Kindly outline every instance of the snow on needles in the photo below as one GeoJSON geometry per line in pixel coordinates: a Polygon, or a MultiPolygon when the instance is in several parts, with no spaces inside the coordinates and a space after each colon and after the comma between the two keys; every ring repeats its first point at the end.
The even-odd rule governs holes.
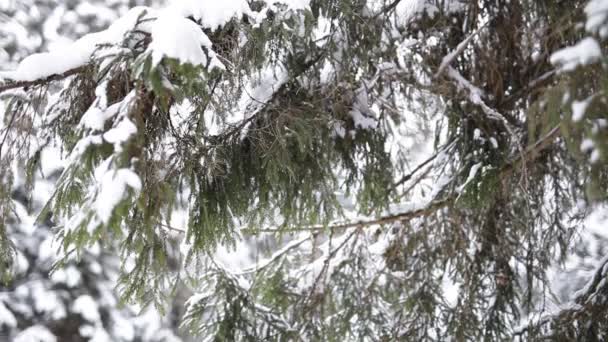
{"type": "Polygon", "coordinates": [[[212,43],[196,23],[182,16],[169,12],[158,17],[152,28],[151,34],[153,39],[148,49],[152,54],[152,64],[157,65],[161,61],[163,57],[167,57],[176,59],[183,63],[189,63],[193,65],[201,65],[206,66],[208,63],[210,68],[217,67],[224,70],[222,63],[216,58],[215,54],[211,49],[212,43]],[[207,52],[203,51],[202,47],[206,48],[207,52]]]}
{"type": "Polygon", "coordinates": [[[178,13],[183,17],[191,16],[195,19],[200,21],[203,26],[214,30],[230,21],[232,18],[241,16],[244,14],[249,14],[251,11],[246,0],[177,0],[172,3],[170,8],[178,13]]]}
{"type": "Polygon", "coordinates": [[[14,71],[10,71],[0,72],[0,78],[9,79],[15,81],[33,81],[39,79],[43,79],[56,74],[62,74],[68,71],[86,64],[90,61],[91,56],[100,44],[116,44],[122,42],[126,34],[134,28],[139,18],[143,16],[149,9],[142,7],[136,7],[127,12],[127,14],[116,21],[106,30],[86,35],[76,41],[67,49],[56,49],[49,52],[39,53],[31,55],[25,58],[14,71]]]}
{"type": "MultiPolygon", "coordinates": [[[[53,75],[59,75],[87,64],[100,45],[122,43],[128,32],[138,26],[139,31],[151,33],[153,39],[148,49],[152,54],[154,64],[158,64],[163,57],[175,58],[181,62],[211,67],[225,68],[211,49],[211,42],[198,25],[189,19],[190,17],[200,21],[201,26],[215,30],[232,19],[245,15],[256,17],[249,6],[246,0],[177,0],[161,11],[141,6],[133,8],[124,16],[117,20],[106,30],[85,35],[67,47],[54,49],[49,52],[33,54],[22,60],[16,70],[0,72],[0,79],[28,82],[46,78],[53,75]],[[142,19],[154,19],[157,14],[159,18],[151,23],[146,21],[142,23],[142,19]]],[[[285,5],[292,9],[300,9],[309,6],[309,0],[264,0],[269,4],[277,2],[285,5]]]]}
{"type": "MultiPolygon", "coordinates": [[[[244,15],[255,17],[249,5],[247,0],[174,0],[169,9],[174,11],[183,17],[192,17],[196,20],[200,21],[202,26],[214,30],[222,26],[234,18],[238,18],[244,15]]],[[[309,7],[310,0],[263,0],[266,4],[271,5],[278,3],[285,5],[289,8],[295,10],[309,7]]]]}
{"type": "Polygon", "coordinates": [[[591,37],[587,37],[582,40],[573,46],[562,49],[552,54],[550,58],[551,65],[560,65],[563,71],[571,71],[575,69],[580,65],[586,65],[594,62],[600,59],[602,55],[602,53],[599,45],[595,39],[591,37]]]}
{"type": "MultiPolygon", "coordinates": [[[[101,181],[99,187],[100,191],[95,203],[95,212],[97,216],[104,224],[108,224],[115,207],[122,201],[127,194],[127,189],[130,188],[139,193],[142,185],[140,179],[134,172],[129,169],[124,168],[116,170],[108,169],[104,170],[105,165],[101,165],[96,171],[101,177],[101,181]]],[[[96,225],[91,225],[89,229],[90,232],[96,225]]]]}
{"type": "MultiPolygon", "coordinates": [[[[586,37],[573,46],[562,49],[552,54],[550,60],[553,65],[561,65],[562,71],[571,71],[575,69],[580,65],[585,65],[598,61],[602,56],[601,48],[596,39],[592,37],[586,37]]],[[[585,7],[584,11],[587,17],[587,21],[585,27],[588,32],[593,33],[599,33],[600,37],[604,38],[608,36],[608,1],[604,0],[591,0],[585,7]]]]}

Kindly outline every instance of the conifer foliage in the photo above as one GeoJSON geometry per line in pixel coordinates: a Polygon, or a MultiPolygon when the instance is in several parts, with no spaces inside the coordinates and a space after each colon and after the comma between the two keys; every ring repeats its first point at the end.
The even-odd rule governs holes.
{"type": "Polygon", "coordinates": [[[0,145],[0,253],[5,281],[10,284],[20,242],[9,233],[17,218],[13,189],[21,184],[27,197],[43,175],[48,149],[60,151],[61,171],[31,227],[51,225],[59,248],[54,272],[64,272],[72,262],[85,262],[94,248],[119,258],[117,288],[122,303],[150,305],[162,311],[183,286],[193,290],[181,327],[208,340],[336,340],[459,340],[548,339],[601,340],[606,337],[606,260],[599,251],[592,274],[579,274],[579,286],[564,288],[558,278],[591,242],[603,251],[604,237],[587,233],[608,223],[602,216],[607,204],[608,118],[607,77],[608,1],[461,0],[245,0],[207,1],[181,0],[162,8],[134,7],[103,30],[83,36],[68,45],[25,57],[14,70],[2,71],[0,87],[4,109],[0,145]],[[251,251],[251,266],[235,267],[221,254],[251,251]]]}

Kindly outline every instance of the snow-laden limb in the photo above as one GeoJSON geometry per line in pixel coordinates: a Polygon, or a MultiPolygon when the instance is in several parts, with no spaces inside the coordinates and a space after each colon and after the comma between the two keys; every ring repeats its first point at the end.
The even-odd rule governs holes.
{"type": "Polygon", "coordinates": [[[174,58],[184,63],[222,68],[222,63],[215,57],[215,53],[211,49],[211,43],[208,38],[196,24],[185,17],[203,11],[207,20],[215,20],[214,25],[209,26],[215,29],[240,13],[250,13],[248,5],[243,1],[243,6],[225,7],[225,2],[219,2],[223,7],[215,6],[217,13],[201,10],[203,4],[195,5],[193,1],[189,6],[195,6],[196,10],[178,11],[179,6],[157,11],[151,8],[141,6],[133,8],[122,17],[114,22],[108,29],[99,32],[87,34],[68,46],[29,56],[20,62],[16,70],[0,72],[0,79],[4,79],[4,84],[0,84],[0,92],[13,88],[39,84],[62,78],[79,73],[85,65],[90,63],[96,50],[105,45],[121,45],[130,32],[136,29],[140,32],[152,35],[152,41],[149,48],[155,65],[164,57],[174,58]],[[182,16],[177,13],[188,14],[182,16]]]}
{"type": "MultiPolygon", "coordinates": [[[[411,220],[424,217],[435,213],[439,210],[454,204],[466,186],[476,175],[481,164],[477,164],[474,168],[465,182],[465,184],[460,186],[461,191],[457,191],[448,196],[441,198],[436,197],[451,180],[448,178],[437,180],[430,196],[417,201],[401,203],[397,205],[375,218],[365,218],[357,220],[334,222],[326,225],[306,226],[290,228],[253,230],[244,229],[243,231],[251,233],[262,232],[295,231],[293,232],[308,231],[312,232],[337,231],[355,229],[372,228],[382,225],[411,220]]],[[[505,164],[497,173],[500,179],[507,177],[519,168],[526,163],[532,162],[539,157],[540,153],[550,147],[560,135],[560,127],[556,126],[538,140],[505,164]]]]}
{"type": "Polygon", "coordinates": [[[503,122],[508,129],[511,126],[507,119],[503,115],[487,105],[483,98],[487,96],[482,90],[463,77],[457,70],[450,66],[447,66],[447,74],[456,84],[459,90],[467,91],[469,96],[468,97],[471,103],[475,104],[481,107],[484,113],[493,119],[503,122]]]}
{"type": "Polygon", "coordinates": [[[5,81],[0,84],[0,93],[3,93],[7,91],[12,89],[28,87],[40,85],[47,84],[53,81],[58,81],[83,72],[85,69],[85,67],[79,67],[77,68],[71,69],[61,74],[56,74],[43,78],[37,79],[30,81],[5,81]]]}
{"type": "MultiPolygon", "coordinates": [[[[122,43],[127,33],[135,28],[142,20],[150,18],[151,13],[151,9],[143,7],[135,7],[122,17],[116,21],[106,30],[86,35],[76,41],[69,47],[31,55],[25,58],[14,71],[8,71],[0,72],[0,78],[15,82],[31,82],[48,78],[54,75],[60,75],[71,72],[89,63],[94,52],[101,45],[108,44],[112,45],[122,43]]],[[[140,24],[140,29],[144,29],[140,24]]]]}
{"type": "Polygon", "coordinates": [[[434,76],[437,79],[442,73],[454,60],[456,58],[462,53],[471,41],[474,38],[484,29],[489,21],[483,25],[478,28],[461,42],[457,46],[455,49],[442,58],[442,60],[438,69],[434,76]]]}
{"type": "MultiPolygon", "coordinates": [[[[218,29],[232,19],[245,15],[253,15],[247,3],[230,1],[216,4],[190,2],[185,12],[180,10],[178,5],[171,5],[164,10],[157,11],[143,7],[134,8],[106,30],[84,36],[73,44],[75,57],[48,69],[41,68],[42,59],[53,60],[64,51],[53,51],[24,60],[17,70],[3,74],[14,80],[7,85],[13,87],[43,84],[59,77],[67,77],[81,72],[85,66],[90,66],[102,76],[95,90],[95,99],[80,119],[79,128],[81,136],[75,143],[68,158],[68,164],[59,185],[60,192],[72,187],[75,194],[83,179],[76,182],[68,178],[83,172],[82,160],[91,154],[91,149],[102,149],[107,144],[113,145],[113,155],[95,167],[95,184],[87,186],[90,193],[80,205],[81,209],[64,217],[68,222],[66,231],[72,231],[86,222],[88,234],[92,234],[98,226],[109,224],[112,213],[127,195],[129,189],[137,194],[142,185],[132,165],[120,166],[124,163],[123,148],[136,134],[143,133],[138,128],[140,117],[132,117],[144,89],[133,89],[122,99],[109,99],[109,94],[115,90],[117,80],[107,77],[117,70],[123,73],[130,72],[125,63],[130,58],[145,57],[137,61],[142,64],[135,71],[135,77],[148,77],[151,73],[155,77],[160,77],[160,86],[153,84],[154,90],[171,93],[176,90],[160,67],[160,61],[166,58],[195,67],[202,66],[208,73],[214,69],[225,70],[213,50],[209,37],[203,32],[202,27],[218,29]],[[115,191],[110,192],[112,199],[106,198],[107,188],[116,181],[115,191]],[[200,25],[184,16],[191,16],[204,22],[200,25]],[[37,73],[25,74],[24,69],[36,69],[37,73]],[[201,9],[206,7],[213,9],[202,14],[201,9]],[[151,64],[147,66],[145,59],[149,55],[151,64]]],[[[247,83],[250,92],[245,89],[236,118],[237,128],[227,133],[230,138],[233,132],[243,135],[247,132],[246,123],[253,119],[256,112],[264,109],[266,104],[288,79],[285,73],[278,72],[280,68],[267,66],[267,74],[273,78],[256,85],[259,78],[251,77],[247,83]]],[[[298,2],[286,8],[301,9],[308,5],[304,2],[298,2]]],[[[257,14],[255,20],[264,19],[257,14]]],[[[199,76],[196,81],[204,81],[199,76]]]]}

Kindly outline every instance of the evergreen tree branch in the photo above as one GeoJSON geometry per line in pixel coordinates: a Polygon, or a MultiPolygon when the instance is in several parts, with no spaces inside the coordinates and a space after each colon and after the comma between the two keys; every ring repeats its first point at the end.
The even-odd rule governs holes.
{"type": "MultiPolygon", "coordinates": [[[[601,293],[608,293],[608,284],[605,280],[608,272],[608,255],[606,255],[599,263],[594,272],[587,282],[579,291],[575,292],[571,301],[563,305],[563,309],[556,312],[542,316],[537,320],[521,326],[513,331],[513,337],[522,337],[534,330],[543,326],[554,323],[558,324],[562,320],[570,321],[572,317],[592,319],[595,310],[599,309],[600,313],[605,311],[605,299],[597,297],[604,295],[601,293]],[[592,313],[588,317],[584,313],[592,313]]],[[[552,336],[544,336],[549,339],[552,336]]]]}
{"type": "Polygon", "coordinates": [[[237,275],[243,275],[252,273],[256,273],[263,270],[270,265],[287,253],[313,238],[316,233],[313,233],[303,238],[296,240],[292,240],[266,260],[263,260],[255,265],[245,269],[237,275]]]}
{"type": "MultiPolygon", "coordinates": [[[[319,231],[328,231],[367,227],[392,223],[400,221],[405,221],[421,217],[427,216],[441,209],[454,203],[458,197],[459,193],[454,193],[444,198],[434,200],[423,206],[399,213],[375,218],[375,219],[341,223],[329,225],[318,225],[298,228],[274,229],[264,229],[260,230],[250,229],[244,229],[243,232],[254,234],[264,232],[270,233],[279,231],[284,232],[319,231]]],[[[499,172],[499,179],[504,179],[510,176],[512,172],[529,162],[536,160],[539,156],[541,152],[549,148],[560,135],[560,126],[558,125],[552,129],[543,137],[502,167],[499,172]]]]}
{"type": "Polygon", "coordinates": [[[457,45],[456,49],[444,56],[440,65],[435,75],[435,78],[438,78],[447,67],[450,66],[451,62],[459,56],[465,49],[473,38],[479,34],[487,25],[490,21],[489,19],[487,22],[478,28],[460,43],[457,45]]]}
{"type": "Polygon", "coordinates": [[[393,185],[393,190],[408,181],[417,173],[423,168],[430,163],[436,159],[440,154],[445,152],[451,148],[456,140],[457,139],[453,139],[446,146],[439,151],[428,158],[417,166],[408,174],[404,176],[400,179],[393,185]]]}
{"type": "Polygon", "coordinates": [[[66,71],[60,74],[54,74],[50,76],[30,81],[10,81],[4,84],[0,85],[0,94],[8,90],[19,88],[25,88],[40,85],[45,85],[51,82],[64,79],[82,72],[88,67],[88,65],[84,65],[66,71]]]}
{"type": "Polygon", "coordinates": [[[506,129],[510,131],[509,133],[513,135],[511,124],[514,124],[513,120],[509,121],[507,117],[493,108],[487,105],[483,98],[486,94],[482,90],[463,77],[456,69],[448,65],[447,68],[447,75],[455,82],[458,89],[462,90],[466,89],[469,93],[468,99],[474,104],[479,106],[482,110],[489,118],[502,122],[505,126],[506,129]]]}
{"type": "Polygon", "coordinates": [[[553,69],[544,73],[531,81],[524,87],[515,92],[511,95],[506,98],[503,102],[503,104],[511,104],[516,101],[520,99],[523,94],[531,92],[532,90],[545,85],[552,80],[553,76],[557,75],[557,69],[553,69]]]}

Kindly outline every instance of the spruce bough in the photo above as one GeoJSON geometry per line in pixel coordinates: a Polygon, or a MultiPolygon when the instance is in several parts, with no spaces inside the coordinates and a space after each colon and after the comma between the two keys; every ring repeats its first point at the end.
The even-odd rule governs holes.
{"type": "MultiPolygon", "coordinates": [[[[8,266],[15,258],[5,226],[11,223],[11,190],[16,163],[25,169],[26,184],[34,183],[42,164],[40,153],[50,146],[60,146],[66,164],[36,223],[53,222],[63,255],[56,267],[68,262],[96,244],[120,254],[122,263],[118,287],[124,302],[154,304],[160,311],[179,285],[192,287],[197,293],[189,299],[182,326],[214,340],[414,340],[588,339],[605,337],[605,275],[601,266],[567,309],[549,313],[542,305],[552,297],[550,271],[573,255],[587,215],[607,201],[606,37],[608,18],[601,0],[548,4],[533,0],[464,2],[456,1],[375,1],[237,1],[219,5],[169,6],[165,9],[135,8],[103,32],[83,37],[74,44],[75,53],[66,63],[46,69],[27,69],[37,59],[61,56],[57,51],[24,60],[16,71],[6,73],[0,91],[7,95],[1,140],[0,243],[3,265],[8,266]],[[252,267],[236,270],[217,260],[216,248],[243,248],[246,239],[257,256],[252,267]],[[215,13],[210,6],[227,6],[215,13]]],[[[10,282],[10,267],[5,267],[4,279],[10,282]]]]}

